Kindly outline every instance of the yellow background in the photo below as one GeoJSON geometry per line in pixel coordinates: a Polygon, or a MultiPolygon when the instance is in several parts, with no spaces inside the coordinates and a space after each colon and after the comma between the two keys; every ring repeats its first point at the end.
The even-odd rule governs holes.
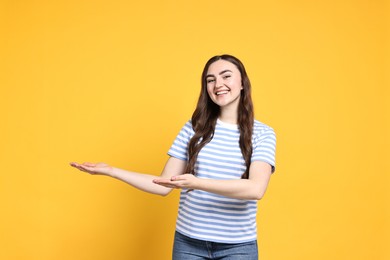
{"type": "Polygon", "coordinates": [[[256,118],[273,127],[277,133],[277,169],[264,199],[260,201],[258,218],[260,258],[266,260],[297,259],[376,259],[390,259],[389,244],[389,116],[389,1],[370,0],[340,1],[138,1],[4,1],[0,1],[0,84],[1,88],[0,159],[0,259],[95,259],[170,259],[178,200],[178,191],[165,198],[142,193],[120,182],[104,177],[84,174],[68,166],[69,161],[103,161],[122,168],[155,174],[159,174],[167,158],[166,152],[183,124],[190,118],[198,97],[201,71],[207,59],[216,54],[229,53],[239,57],[245,64],[252,82],[256,118]]]}

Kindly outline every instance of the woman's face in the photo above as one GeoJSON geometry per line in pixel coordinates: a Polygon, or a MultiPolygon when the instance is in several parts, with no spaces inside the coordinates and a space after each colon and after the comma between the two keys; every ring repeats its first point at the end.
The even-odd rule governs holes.
{"type": "Polygon", "coordinates": [[[211,64],[208,69],[206,77],[207,89],[208,94],[213,102],[222,108],[233,107],[237,107],[239,102],[241,91],[243,89],[242,85],[241,74],[237,67],[232,63],[228,61],[220,59],[211,64]]]}

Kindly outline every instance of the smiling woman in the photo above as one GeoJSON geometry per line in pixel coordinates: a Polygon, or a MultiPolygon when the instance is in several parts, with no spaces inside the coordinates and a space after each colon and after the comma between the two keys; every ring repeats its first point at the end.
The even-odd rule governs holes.
{"type": "Polygon", "coordinates": [[[203,71],[201,91],[197,106],[191,118],[180,131],[168,152],[169,157],[160,177],[119,169],[103,163],[71,163],[71,166],[88,173],[106,175],[121,180],[142,191],[165,196],[173,189],[181,189],[180,203],[172,258],[177,260],[206,259],[258,259],[256,215],[257,211],[257,200],[262,198],[266,190],[271,176],[275,169],[275,152],[276,138],[272,128],[254,119],[250,82],[243,64],[236,58],[230,55],[213,56],[206,64],[203,71]]]}
{"type": "MultiPolygon", "coordinates": [[[[233,116],[237,113],[226,113],[227,107],[231,107],[231,109],[236,109],[239,101],[241,91],[243,88],[241,82],[241,75],[237,67],[233,64],[223,59],[217,61],[210,65],[206,78],[207,82],[207,91],[212,101],[220,107],[225,107],[220,111],[225,111],[225,115],[220,115],[222,119],[222,117],[233,116]]],[[[237,121],[233,118],[225,118],[225,120],[234,123],[237,121]]]]}

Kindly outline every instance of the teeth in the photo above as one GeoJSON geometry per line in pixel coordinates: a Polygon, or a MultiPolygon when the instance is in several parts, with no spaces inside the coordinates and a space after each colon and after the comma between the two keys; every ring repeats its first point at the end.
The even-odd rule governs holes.
{"type": "Polygon", "coordinates": [[[216,95],[226,94],[229,92],[227,91],[220,91],[216,92],[216,95]]]}

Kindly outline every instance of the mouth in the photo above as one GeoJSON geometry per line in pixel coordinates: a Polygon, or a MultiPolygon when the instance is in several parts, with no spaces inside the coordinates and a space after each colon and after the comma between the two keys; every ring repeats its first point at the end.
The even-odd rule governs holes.
{"type": "Polygon", "coordinates": [[[226,94],[230,91],[228,90],[221,90],[214,93],[218,96],[221,95],[226,94]]]}

